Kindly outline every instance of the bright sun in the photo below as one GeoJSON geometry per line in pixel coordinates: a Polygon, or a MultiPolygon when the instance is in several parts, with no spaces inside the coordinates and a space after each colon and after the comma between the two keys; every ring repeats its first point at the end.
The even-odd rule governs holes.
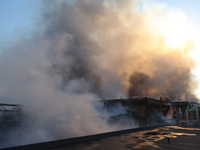
{"type": "MultiPolygon", "coordinates": [[[[184,12],[176,10],[170,12],[169,13],[159,14],[156,15],[156,17],[157,18],[151,19],[155,21],[151,22],[151,27],[153,28],[153,32],[155,32],[164,37],[166,45],[172,48],[179,48],[183,49],[189,41],[193,41],[195,37],[195,29],[192,24],[188,20],[184,12]]],[[[152,17],[151,15],[150,17],[152,17]]]]}
{"type": "Polygon", "coordinates": [[[188,22],[186,17],[184,13],[180,12],[175,12],[177,13],[169,14],[165,20],[161,21],[160,26],[159,24],[158,30],[160,30],[161,36],[162,34],[165,38],[166,45],[167,45],[173,48],[179,48],[183,49],[189,41],[194,40],[195,36],[194,27],[188,22]]]}

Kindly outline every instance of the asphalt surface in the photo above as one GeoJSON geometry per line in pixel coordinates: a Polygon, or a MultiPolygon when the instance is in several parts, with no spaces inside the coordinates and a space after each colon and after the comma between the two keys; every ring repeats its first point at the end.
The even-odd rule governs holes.
{"type": "Polygon", "coordinates": [[[159,149],[190,150],[195,150],[200,149],[200,128],[183,127],[175,126],[157,126],[152,127],[148,127],[136,128],[125,130],[111,132],[99,134],[80,137],[60,140],[33,144],[14,147],[3,148],[2,150],[60,150],[125,150],[150,149],[156,150],[154,149],[159,149]]]}
{"type": "Polygon", "coordinates": [[[92,140],[88,142],[81,143],[77,143],[72,145],[65,146],[57,148],[50,150],[122,150],[153,149],[164,149],[185,150],[195,150],[200,149],[200,129],[198,128],[186,128],[175,126],[166,126],[164,127],[158,127],[152,130],[147,130],[135,132],[108,137],[96,140],[92,140]]]}

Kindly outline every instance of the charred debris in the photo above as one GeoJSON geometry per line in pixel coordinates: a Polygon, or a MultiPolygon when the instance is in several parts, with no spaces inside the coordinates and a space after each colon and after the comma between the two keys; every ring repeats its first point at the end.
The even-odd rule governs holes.
{"type": "Polygon", "coordinates": [[[160,97],[160,99],[158,99],[150,98],[146,96],[146,97],[137,98],[113,99],[103,99],[99,101],[104,104],[104,106],[108,109],[115,107],[116,105],[120,105],[125,108],[126,112],[127,113],[117,115],[115,116],[110,116],[109,118],[109,122],[112,123],[120,122],[121,123],[122,118],[126,118],[130,119],[134,121],[140,126],[166,125],[192,126],[200,127],[200,120],[199,122],[200,114],[200,104],[196,102],[192,102],[176,100],[171,100],[171,98],[167,97],[160,97]]]}

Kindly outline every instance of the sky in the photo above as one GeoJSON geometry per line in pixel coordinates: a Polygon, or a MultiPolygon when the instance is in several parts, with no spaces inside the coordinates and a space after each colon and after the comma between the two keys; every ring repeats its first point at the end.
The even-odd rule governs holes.
{"type": "MultiPolygon", "coordinates": [[[[0,0],[0,47],[4,46],[11,41],[13,41],[17,40],[18,35],[22,34],[25,35],[30,31],[34,29],[36,22],[37,24],[37,19],[39,19],[38,15],[40,11],[42,1],[40,0],[16,0],[18,1],[10,0],[0,0]]],[[[190,0],[192,1],[184,0],[149,0],[152,2],[160,3],[165,5],[168,9],[174,9],[179,10],[185,13],[185,15],[187,18],[188,22],[192,24],[195,29],[196,35],[200,35],[200,28],[199,30],[200,22],[200,16],[199,18],[200,11],[199,7],[200,5],[200,1],[198,0],[190,0]]],[[[197,62],[196,66],[197,66],[196,70],[193,71],[194,73],[197,77],[198,81],[200,81],[200,74],[199,76],[200,68],[200,61],[198,58],[200,54],[199,50],[200,46],[197,46],[194,53],[190,54],[195,58],[197,62]]],[[[200,90],[196,91],[199,93],[198,95],[200,95],[200,91],[200,90]]]]}
{"type": "MultiPolygon", "coordinates": [[[[11,0],[0,0],[0,38],[2,39],[9,38],[13,37],[11,36],[16,33],[18,29],[22,28],[26,30],[32,29],[36,19],[37,19],[37,15],[40,9],[41,0],[19,0],[15,1],[11,0]]],[[[200,20],[199,15],[200,11],[199,9],[200,1],[196,0],[189,1],[185,0],[153,0],[151,1],[156,2],[164,4],[170,8],[176,8],[183,11],[188,16],[189,20],[189,21],[193,22],[196,26],[200,26],[200,20]]]]}
{"type": "MultiPolygon", "coordinates": [[[[168,8],[177,9],[182,11],[186,14],[188,21],[192,22],[196,28],[197,30],[200,25],[200,19],[199,17],[200,11],[198,6],[200,5],[200,1],[196,0],[186,1],[188,0],[152,0],[155,2],[162,3],[160,4],[165,4],[168,8]]],[[[200,30],[199,28],[198,33],[200,30]]]]}
{"type": "Polygon", "coordinates": [[[11,40],[14,38],[13,35],[20,34],[19,31],[22,32],[21,28],[22,29],[25,31],[32,30],[35,24],[35,20],[37,19],[37,15],[39,11],[41,1],[37,0],[19,0],[15,1],[11,0],[0,0],[0,39],[2,40],[11,39],[11,40]]]}
{"type": "MultiPolygon", "coordinates": [[[[42,2],[42,0],[19,0],[15,1],[11,0],[0,0],[0,40],[4,39],[13,38],[13,34],[17,34],[17,33],[19,29],[28,30],[33,29],[34,26],[37,19],[38,19],[37,16],[40,9],[40,5],[42,2]]],[[[151,1],[156,2],[164,4],[168,7],[171,8],[175,8],[183,11],[187,16],[189,20],[190,21],[194,23],[197,28],[200,24],[200,19],[199,15],[200,11],[199,9],[200,1],[198,0],[193,0],[189,1],[185,0],[153,0],[151,1]]]]}

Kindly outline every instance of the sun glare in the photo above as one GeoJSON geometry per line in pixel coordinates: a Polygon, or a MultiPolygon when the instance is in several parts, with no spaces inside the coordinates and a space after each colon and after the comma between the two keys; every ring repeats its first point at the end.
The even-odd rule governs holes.
{"type": "Polygon", "coordinates": [[[179,10],[174,10],[172,11],[167,13],[165,12],[158,14],[157,12],[153,14],[149,13],[148,16],[149,17],[147,21],[150,23],[150,26],[152,30],[152,33],[155,34],[155,33],[164,37],[166,45],[172,48],[179,48],[184,49],[185,46],[187,46],[188,41],[193,41],[195,37],[195,33],[193,25],[188,19],[184,12],[183,12],[179,10]]]}
{"type": "Polygon", "coordinates": [[[162,21],[159,28],[161,35],[163,35],[165,38],[166,45],[167,45],[173,48],[179,48],[183,49],[186,45],[188,41],[194,40],[194,29],[191,24],[187,21],[186,16],[185,17],[184,13],[178,12],[180,13],[175,13],[168,16],[165,21],[162,21]]]}
{"type": "Polygon", "coordinates": [[[200,68],[200,58],[199,60],[200,52],[200,40],[199,42],[200,36],[200,32],[195,24],[192,23],[189,19],[184,12],[179,9],[172,9],[168,10],[164,5],[156,5],[154,8],[155,12],[150,11],[150,10],[146,12],[147,16],[148,14],[147,21],[151,30],[151,33],[159,36],[163,37],[166,46],[171,48],[173,49],[180,50],[184,52],[185,52],[186,49],[188,53],[185,55],[188,55],[194,59],[196,63],[196,68],[192,69],[192,74],[196,76],[196,80],[198,81],[198,90],[194,91],[199,98],[200,98],[200,74],[199,76],[200,68]]]}
{"type": "MultiPolygon", "coordinates": [[[[179,12],[181,13],[176,13],[172,15],[172,14],[167,17],[166,20],[159,24],[159,25],[158,29],[160,33],[165,39],[165,41],[166,45],[172,48],[177,48],[181,50],[183,50],[187,49],[188,51],[190,53],[188,53],[196,62],[196,66],[194,70],[192,72],[196,77],[197,81],[200,81],[200,77],[199,73],[200,69],[200,62],[199,58],[200,54],[199,48],[200,49],[199,39],[197,33],[198,33],[196,28],[195,30],[195,26],[188,21],[185,15],[186,14],[179,12]],[[192,46],[194,47],[189,47],[189,49],[186,48],[188,48],[188,44],[191,40],[194,45],[192,46]]],[[[194,91],[198,98],[199,97],[200,99],[200,86],[198,86],[198,89],[194,91]]]]}

